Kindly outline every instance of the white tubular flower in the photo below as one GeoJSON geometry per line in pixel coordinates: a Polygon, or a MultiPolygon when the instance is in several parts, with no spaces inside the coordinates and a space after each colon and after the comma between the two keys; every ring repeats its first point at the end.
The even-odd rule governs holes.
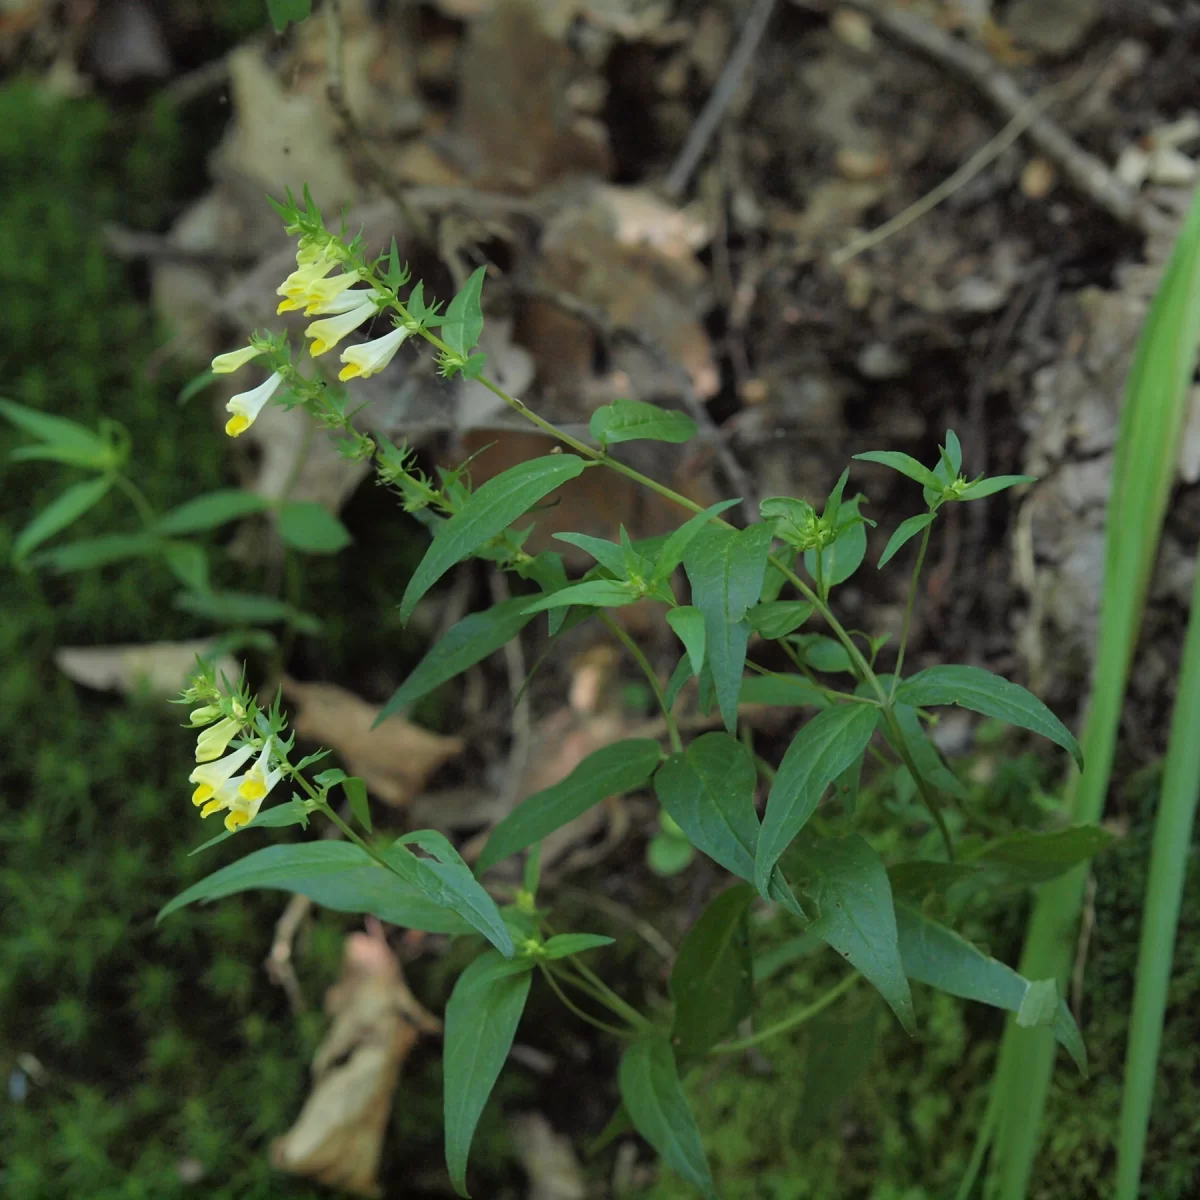
{"type": "Polygon", "coordinates": [[[189,782],[196,785],[192,798],[193,805],[199,806],[207,804],[221,788],[247,761],[253,753],[253,746],[244,746],[215,762],[198,766],[189,777],[189,782]]]}
{"type": "Polygon", "coordinates": [[[341,361],[347,364],[339,373],[339,380],[344,381],[357,377],[367,378],[383,370],[390,362],[403,342],[410,336],[412,330],[400,325],[385,336],[345,349],[340,356],[341,361]]]}
{"type": "Polygon", "coordinates": [[[320,257],[299,267],[286,278],[276,290],[276,294],[286,297],[284,303],[279,306],[279,311],[285,311],[303,306],[303,300],[309,288],[329,274],[337,264],[334,260],[320,257]]]}
{"type": "Polygon", "coordinates": [[[353,310],[367,301],[376,301],[379,297],[379,293],[374,289],[369,287],[362,289],[351,289],[316,305],[310,305],[305,311],[305,316],[316,315],[332,315],[344,313],[353,310]]]}
{"type": "Polygon", "coordinates": [[[331,349],[343,338],[377,313],[376,303],[370,299],[364,299],[354,308],[337,316],[314,322],[305,330],[305,338],[314,339],[309,352],[314,358],[331,349]]]}
{"type": "Polygon", "coordinates": [[[204,729],[198,738],[196,750],[196,762],[205,763],[220,758],[231,740],[238,734],[241,728],[241,723],[233,718],[225,718],[216,724],[204,729]]]}
{"type": "Polygon", "coordinates": [[[225,432],[232,437],[238,437],[251,426],[283,381],[282,373],[276,372],[255,389],[234,396],[227,402],[226,409],[231,415],[225,426],[225,432]]]}
{"type": "Polygon", "coordinates": [[[214,374],[220,374],[231,373],[255,358],[261,355],[263,351],[250,345],[237,350],[220,354],[213,358],[211,365],[211,369],[214,374]]]}
{"type": "Polygon", "coordinates": [[[321,278],[315,280],[304,290],[305,308],[305,315],[315,315],[324,305],[337,297],[360,281],[362,277],[361,272],[354,270],[337,275],[331,279],[321,278]]]}

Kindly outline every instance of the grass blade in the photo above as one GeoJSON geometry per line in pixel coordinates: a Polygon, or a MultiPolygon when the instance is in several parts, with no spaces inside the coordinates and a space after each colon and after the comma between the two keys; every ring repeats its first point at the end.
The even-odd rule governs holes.
{"type": "MultiPolygon", "coordinates": [[[[1073,821],[1087,824],[1100,818],[1109,782],[1126,684],[1172,482],[1200,328],[1200,195],[1184,225],[1142,331],[1127,383],[1114,459],[1106,551],[1095,685],[1082,739],[1087,770],[1068,784],[1066,802],[1073,821]]],[[[996,1117],[994,1152],[989,1174],[998,1200],[1023,1200],[1038,1146],[1038,1133],[1054,1061],[1054,1044],[1047,1031],[1019,1029],[1011,1019],[1005,1032],[993,1085],[996,1117]]],[[[1085,866],[1042,888],[1035,906],[1020,967],[1025,977],[1067,979],[1086,880],[1085,866]]]]}

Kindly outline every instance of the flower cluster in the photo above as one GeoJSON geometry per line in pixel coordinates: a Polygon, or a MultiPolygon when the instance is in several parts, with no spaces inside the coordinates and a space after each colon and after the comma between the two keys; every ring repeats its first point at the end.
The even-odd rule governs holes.
{"type": "Polygon", "coordinates": [[[282,779],[287,761],[285,748],[278,737],[277,722],[259,713],[253,703],[240,695],[228,696],[221,694],[209,680],[200,682],[183,695],[185,699],[202,698],[209,701],[191,712],[189,726],[200,729],[195,754],[197,765],[188,780],[194,786],[192,800],[205,818],[219,811],[226,811],[225,826],[232,833],[256,816],[265,798],[282,779]],[[227,752],[236,738],[239,743],[232,751],[227,752]]]}

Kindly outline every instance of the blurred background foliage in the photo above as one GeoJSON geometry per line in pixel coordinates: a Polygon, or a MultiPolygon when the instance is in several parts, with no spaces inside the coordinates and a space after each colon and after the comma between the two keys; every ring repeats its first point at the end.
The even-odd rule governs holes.
{"type": "MultiPolygon", "coordinates": [[[[295,1118],[306,1091],[308,1062],[325,1025],[319,1010],[295,1017],[260,967],[282,904],[277,893],[255,894],[180,913],[156,929],[154,911],[183,886],[239,854],[229,844],[190,859],[200,834],[181,782],[188,750],[175,713],[148,699],[112,699],[78,690],[52,664],[56,646],[196,636],[189,619],[171,607],[175,584],[156,564],[138,563],[59,578],[2,572],[0,834],[0,1058],[8,1083],[0,1129],[0,1194],[13,1200],[316,1197],[324,1191],[270,1170],[265,1146],[295,1118]]],[[[92,424],[109,415],[131,430],[138,482],[160,509],[231,481],[227,447],[210,422],[175,400],[187,377],[157,352],[167,338],[152,326],[138,273],[106,255],[99,225],[111,217],[135,228],[158,229],[204,186],[204,159],[221,130],[208,110],[180,113],[153,101],[122,109],[102,99],[62,100],[17,80],[0,87],[0,364],[6,396],[92,424]]],[[[914,1200],[950,1195],[966,1160],[983,1106],[999,1023],[992,1013],[924,992],[921,1037],[911,1041],[865,996],[770,1051],[776,1065],[790,1052],[798,1068],[767,1073],[754,1056],[722,1064],[694,1079],[691,1093],[723,1194],[731,1200],[848,1196],[914,1200]],[[815,1093],[804,1081],[832,1041],[864,1046],[843,1095],[815,1093]]],[[[1094,1197],[1109,1176],[1155,780],[1148,777],[1129,792],[1127,835],[1096,864],[1095,919],[1083,991],[1092,1080],[1057,1072],[1036,1194],[1042,1200],[1094,1197]]],[[[1200,1167],[1200,878],[1192,874],[1184,910],[1144,1194],[1162,1200],[1194,1196],[1200,1167]]],[[[305,603],[329,622],[320,654],[350,670],[399,633],[379,617],[387,597],[366,585],[356,597],[337,586],[351,562],[310,566],[305,603]]],[[[407,1068],[388,1155],[435,1166],[440,1156],[440,1092],[436,1051],[420,1051],[407,1068]]],[[[0,428],[0,471],[6,502],[0,526],[0,554],[6,561],[15,532],[63,486],[63,472],[6,460],[20,436],[0,428]]],[[[520,1190],[499,1112],[506,1099],[527,1099],[528,1079],[509,1072],[476,1144],[480,1175],[494,1195],[520,1190]]],[[[349,919],[323,912],[298,946],[297,967],[306,995],[315,999],[335,977],[349,919]]],[[[1017,894],[996,900],[961,926],[1011,962],[1017,951],[1026,902],[1017,894]]],[[[821,957],[808,958],[764,983],[763,1021],[824,986],[821,957]]],[[[392,538],[369,495],[353,501],[346,522],[370,529],[375,579],[382,560],[401,570],[412,552],[405,535],[392,538]]],[[[1022,805],[1040,783],[1036,759],[1000,757],[988,803],[1022,805]]],[[[210,35],[229,44],[262,22],[258,2],[226,6],[210,35]]],[[[114,529],[114,494],[76,530],[79,536],[114,529]]],[[[444,963],[417,985],[433,1006],[445,996],[444,963]]],[[[660,1200],[687,1194],[665,1176],[649,1194],[660,1200]]],[[[757,932],[761,950],[787,936],[766,926],[757,932]]]]}

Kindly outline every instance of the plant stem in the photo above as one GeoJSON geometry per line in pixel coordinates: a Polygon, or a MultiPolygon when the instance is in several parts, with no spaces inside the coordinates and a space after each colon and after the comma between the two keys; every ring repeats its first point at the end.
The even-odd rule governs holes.
{"type": "Polygon", "coordinates": [[[648,1031],[653,1028],[652,1023],[639,1012],[627,1003],[601,980],[592,970],[574,956],[570,956],[567,960],[575,971],[594,988],[599,992],[605,1004],[629,1023],[632,1027],[640,1032],[648,1031]]]}
{"type": "Polygon", "coordinates": [[[124,492],[136,509],[141,520],[148,527],[153,526],[157,519],[157,515],[145,495],[137,485],[125,475],[119,472],[114,472],[113,478],[118,488],[124,492]]]}
{"type": "Polygon", "coordinates": [[[652,666],[631,636],[606,613],[600,612],[600,620],[627,649],[641,668],[663,713],[673,752],[678,753],[684,749],[677,725],[666,702],[665,695],[652,666]]]}
{"type": "Polygon", "coordinates": [[[539,962],[538,967],[554,992],[567,1009],[580,1019],[602,1031],[623,1039],[627,1039],[635,1036],[632,1031],[620,1029],[591,1016],[576,1005],[566,994],[557,981],[551,968],[543,962],[539,962]]]}
{"type": "Polygon", "coordinates": [[[779,1022],[750,1036],[735,1041],[718,1044],[709,1050],[709,1054],[722,1054],[739,1052],[759,1044],[777,1035],[788,1031],[808,1021],[822,1012],[853,987],[861,977],[858,972],[853,972],[812,1004],[796,1012],[779,1022]]]}
{"type": "Polygon", "coordinates": [[[900,680],[917,590],[919,577],[929,543],[932,526],[932,522],[924,527],[916,561],[910,582],[902,630],[889,698],[894,698],[895,692],[900,680]]]}

